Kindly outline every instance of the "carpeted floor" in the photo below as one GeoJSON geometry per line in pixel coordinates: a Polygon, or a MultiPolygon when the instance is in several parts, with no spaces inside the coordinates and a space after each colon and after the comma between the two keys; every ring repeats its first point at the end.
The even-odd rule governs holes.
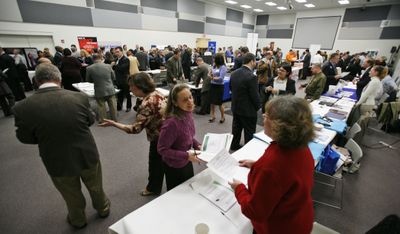
{"type": "MultiPolygon", "coordinates": [[[[107,227],[154,198],[148,197],[143,197],[139,195],[140,190],[146,185],[147,178],[148,144],[144,132],[137,135],[130,135],[113,128],[103,128],[92,125],[91,129],[100,152],[103,171],[103,177],[105,190],[112,203],[110,216],[105,219],[97,218],[96,213],[91,206],[91,202],[86,190],[88,225],[85,229],[77,231],[71,228],[66,221],[66,208],[63,200],[52,184],[38,155],[37,145],[22,145],[15,137],[14,119],[0,116],[0,187],[0,210],[4,211],[0,215],[0,229],[2,233],[107,233],[107,227]]],[[[315,220],[342,233],[350,234],[355,233],[363,233],[374,225],[386,215],[394,213],[400,214],[400,184],[398,179],[400,175],[400,144],[396,144],[397,149],[384,148],[380,149],[372,149],[363,147],[364,155],[360,171],[355,174],[344,176],[344,188],[343,209],[339,210],[320,205],[315,205],[315,220]]],[[[201,141],[204,134],[208,132],[215,132],[222,133],[231,131],[232,116],[227,115],[225,124],[213,123],[208,123],[209,116],[201,116],[195,115],[196,131],[196,138],[201,141]]],[[[372,146],[379,141],[390,143],[399,139],[400,135],[382,133],[369,129],[363,143],[368,146],[372,146]]],[[[129,123],[134,120],[135,112],[120,112],[119,120],[124,123],[129,123]]],[[[205,169],[204,165],[195,165],[195,172],[205,169]]],[[[261,130],[262,126],[257,126],[257,130],[261,130]]],[[[229,108],[229,103],[224,104],[229,108]]]]}

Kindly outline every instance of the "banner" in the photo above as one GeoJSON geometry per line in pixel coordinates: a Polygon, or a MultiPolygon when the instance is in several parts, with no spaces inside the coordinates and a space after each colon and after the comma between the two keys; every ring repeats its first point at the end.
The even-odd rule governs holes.
{"type": "Polygon", "coordinates": [[[208,41],[208,50],[213,54],[217,53],[216,52],[216,41],[208,41]]]}
{"type": "Polygon", "coordinates": [[[84,49],[88,52],[91,53],[92,49],[97,48],[98,48],[97,37],[87,37],[79,36],[78,39],[80,49],[84,49]]]}

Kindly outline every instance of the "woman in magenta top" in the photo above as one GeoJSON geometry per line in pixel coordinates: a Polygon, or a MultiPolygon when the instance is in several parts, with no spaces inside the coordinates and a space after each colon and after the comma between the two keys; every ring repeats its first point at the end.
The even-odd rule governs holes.
{"type": "Polygon", "coordinates": [[[234,180],[230,184],[241,207],[242,213],[251,220],[254,228],[254,233],[260,234],[283,233],[309,234],[312,230],[313,218],[313,204],[311,194],[313,183],[314,160],[308,147],[308,142],[312,140],[314,136],[313,124],[311,111],[306,100],[289,95],[276,98],[268,102],[264,116],[264,132],[273,140],[260,159],[256,161],[246,160],[239,161],[241,166],[250,168],[248,179],[248,189],[241,181],[234,180]]]}
{"type": "Polygon", "coordinates": [[[188,151],[192,148],[200,151],[200,143],[194,138],[195,134],[195,128],[192,113],[194,109],[194,104],[192,95],[188,86],[183,84],[175,86],[170,92],[166,108],[164,114],[164,121],[161,128],[158,143],[158,151],[164,161],[167,189],[170,190],[192,177],[194,174],[192,162],[200,162],[195,153],[188,151]]]}

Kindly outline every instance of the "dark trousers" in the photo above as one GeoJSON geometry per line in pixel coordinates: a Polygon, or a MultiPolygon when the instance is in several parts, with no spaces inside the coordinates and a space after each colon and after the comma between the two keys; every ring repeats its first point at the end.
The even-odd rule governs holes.
{"type": "Polygon", "coordinates": [[[242,130],[244,130],[244,136],[245,144],[251,140],[252,139],[256,129],[257,117],[250,117],[233,114],[232,130],[233,138],[232,142],[231,147],[232,150],[236,150],[240,148],[240,143],[242,130]]]}
{"type": "Polygon", "coordinates": [[[265,92],[265,88],[266,88],[265,84],[260,84],[259,82],[258,86],[259,84],[259,92],[262,110],[262,113],[266,112],[265,111],[265,105],[268,100],[267,99],[266,93],[265,92]]]}
{"type": "Polygon", "coordinates": [[[148,183],[146,187],[147,191],[154,192],[152,193],[160,194],[162,189],[163,181],[165,172],[164,165],[164,164],[161,157],[157,151],[157,145],[158,139],[155,140],[150,142],[149,154],[149,158],[148,173],[149,171],[148,183]]]}
{"type": "Polygon", "coordinates": [[[60,177],[51,177],[53,183],[57,189],[61,194],[65,201],[68,209],[68,217],[72,225],[77,226],[83,226],[86,222],[85,209],[86,203],[85,199],[81,190],[81,179],[89,192],[92,202],[93,208],[101,215],[108,213],[110,208],[110,202],[104,192],[102,182],[102,175],[100,162],[95,166],[87,170],[83,170],[80,174],[76,176],[60,177]]]}
{"type": "Polygon", "coordinates": [[[304,81],[307,77],[308,75],[309,77],[309,66],[305,66],[307,67],[303,67],[302,72],[303,72],[302,74],[302,78],[304,81]]]}
{"type": "Polygon", "coordinates": [[[12,114],[11,112],[11,108],[14,106],[15,102],[15,101],[14,97],[12,93],[8,93],[10,94],[0,95],[0,105],[3,111],[5,116],[8,116],[12,114]]]}
{"type": "Polygon", "coordinates": [[[120,89],[120,92],[118,92],[117,97],[117,110],[121,110],[122,108],[124,98],[128,99],[127,100],[126,105],[126,110],[131,109],[132,105],[131,97],[130,94],[129,85],[127,84],[118,84],[118,89],[120,89]]]}
{"type": "Polygon", "coordinates": [[[194,176],[194,172],[192,163],[190,162],[185,166],[181,168],[175,168],[168,166],[164,161],[166,179],[167,189],[168,191],[183,183],[184,182],[194,176]]]}
{"type": "Polygon", "coordinates": [[[210,112],[210,96],[208,91],[206,92],[202,92],[201,95],[201,106],[200,113],[205,114],[209,114],[210,112]]]}

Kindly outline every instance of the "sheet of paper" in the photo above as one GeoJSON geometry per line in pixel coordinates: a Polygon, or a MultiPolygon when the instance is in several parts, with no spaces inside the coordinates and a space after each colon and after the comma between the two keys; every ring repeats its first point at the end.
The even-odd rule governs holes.
{"type": "Polygon", "coordinates": [[[263,130],[259,132],[254,134],[254,137],[266,143],[270,144],[272,141],[272,139],[265,134],[263,130]]]}
{"type": "Polygon", "coordinates": [[[237,202],[229,211],[223,214],[227,219],[237,227],[242,227],[248,225],[250,221],[247,217],[242,214],[240,205],[237,202]]]}
{"type": "Polygon", "coordinates": [[[201,153],[198,157],[204,161],[209,162],[218,153],[223,149],[229,150],[233,137],[233,135],[229,133],[221,134],[207,133],[204,137],[202,145],[201,153]]]}
{"type": "MultiPolygon", "coordinates": [[[[211,169],[212,171],[223,179],[227,181],[233,181],[231,180],[237,176],[241,176],[246,172],[243,172],[250,169],[239,167],[239,164],[237,160],[231,156],[227,150],[223,149],[209,162],[207,163],[207,167],[211,169]]],[[[247,181],[243,181],[241,182],[245,182],[247,181]]]]}

